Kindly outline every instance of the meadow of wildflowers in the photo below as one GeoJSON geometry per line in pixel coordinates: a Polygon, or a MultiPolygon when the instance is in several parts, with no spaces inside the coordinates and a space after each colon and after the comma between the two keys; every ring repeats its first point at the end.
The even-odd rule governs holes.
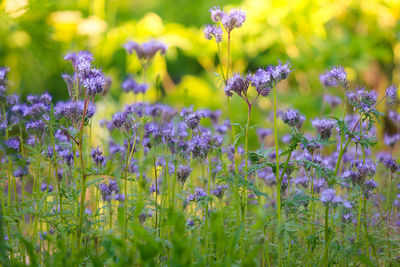
{"type": "Polygon", "coordinates": [[[146,71],[155,55],[168,53],[168,45],[156,40],[140,43],[129,41],[123,45],[127,53],[137,56],[142,66],[142,78],[130,76],[120,85],[125,94],[135,94],[135,102],[122,108],[110,118],[99,122],[110,135],[98,146],[92,147],[92,119],[96,112],[96,100],[107,94],[111,81],[93,61],[92,53],[85,51],[67,53],[64,59],[71,63],[72,73],[62,74],[70,99],[55,103],[47,92],[24,99],[7,91],[7,73],[13,71],[7,67],[0,67],[0,184],[0,265],[5,266],[306,266],[400,266],[400,209],[398,149],[400,138],[400,115],[397,111],[398,87],[392,84],[380,97],[375,91],[349,84],[345,68],[333,66],[320,76],[321,84],[341,97],[326,94],[321,101],[332,109],[339,109],[342,116],[336,117],[323,110],[318,118],[306,118],[300,110],[279,108],[286,105],[277,102],[280,85],[296,68],[288,60],[277,60],[275,65],[262,66],[250,73],[233,73],[230,47],[235,34],[246,21],[246,14],[242,9],[223,10],[214,6],[210,11],[212,24],[204,26],[204,37],[217,45],[220,87],[225,93],[229,113],[225,119],[219,110],[195,109],[191,106],[180,109],[161,103],[149,103],[141,100],[148,90],[154,90],[154,82],[148,79],[146,71]],[[265,98],[271,98],[272,129],[251,124],[252,113],[265,98]],[[231,98],[241,98],[247,107],[247,123],[243,126],[233,120],[236,109],[231,104],[231,98]],[[379,138],[376,127],[386,115],[398,131],[379,138]],[[259,138],[259,149],[249,149],[249,131],[255,131],[259,138]],[[288,135],[278,135],[277,121],[285,123],[288,135]],[[314,131],[302,130],[305,120],[311,121],[314,131]],[[272,147],[265,144],[269,136],[273,138],[272,147]],[[377,151],[377,143],[385,151],[377,151]]]}

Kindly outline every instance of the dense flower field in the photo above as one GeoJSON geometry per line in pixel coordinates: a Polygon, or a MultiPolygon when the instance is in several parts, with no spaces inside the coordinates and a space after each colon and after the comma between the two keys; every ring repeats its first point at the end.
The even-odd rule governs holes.
{"type": "Polygon", "coordinates": [[[109,132],[109,139],[94,146],[92,140],[92,119],[96,112],[96,99],[106,95],[111,82],[93,62],[93,56],[86,51],[68,53],[64,58],[72,63],[73,73],[62,75],[71,99],[55,104],[48,93],[28,96],[26,100],[7,92],[7,67],[0,68],[0,157],[1,161],[0,260],[2,266],[155,266],[208,266],[357,266],[400,266],[399,230],[400,222],[399,165],[396,160],[400,138],[398,131],[378,140],[376,126],[385,115],[399,129],[400,114],[395,111],[398,98],[397,85],[390,86],[382,96],[364,87],[355,87],[349,83],[344,68],[335,65],[319,76],[327,90],[339,90],[343,98],[326,94],[323,101],[331,109],[340,109],[343,116],[336,118],[323,109],[319,118],[307,118],[295,109],[280,109],[277,100],[279,84],[295,71],[289,61],[261,67],[252,73],[231,73],[230,46],[232,35],[246,20],[246,13],[238,8],[228,11],[215,7],[210,10],[212,23],[204,27],[204,38],[215,41],[219,52],[221,90],[225,92],[230,119],[222,118],[221,111],[186,107],[180,110],[164,104],[141,102],[141,96],[154,89],[154,81],[147,80],[146,71],[156,54],[164,54],[169,50],[164,43],[154,40],[141,44],[131,41],[124,45],[127,53],[136,55],[142,65],[142,78],[137,79],[130,77],[120,86],[126,94],[134,94],[136,101],[113,115],[111,120],[102,120],[100,125],[109,132]],[[250,121],[252,113],[265,98],[272,98],[273,107],[270,118],[274,125],[273,129],[251,126],[250,121]],[[248,108],[247,125],[236,124],[232,119],[236,109],[229,104],[232,97],[241,98],[248,108]],[[259,149],[249,150],[249,131],[256,131],[259,138],[259,149]],[[279,136],[277,130],[278,119],[286,123],[287,135],[279,136]],[[315,131],[301,130],[305,120],[310,120],[315,131]],[[378,110],[379,103],[387,103],[387,116],[378,110]],[[271,137],[274,145],[270,147],[265,142],[271,137]],[[219,49],[224,41],[228,50],[219,49]],[[386,151],[377,151],[376,146],[383,147],[386,151]]]}

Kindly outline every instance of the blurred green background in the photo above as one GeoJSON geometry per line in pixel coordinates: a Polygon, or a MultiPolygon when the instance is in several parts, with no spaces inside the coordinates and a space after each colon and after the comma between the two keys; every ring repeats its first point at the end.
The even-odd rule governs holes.
{"type": "MultiPolygon", "coordinates": [[[[157,55],[150,68],[147,79],[152,82],[152,88],[146,96],[148,100],[155,100],[155,80],[164,93],[163,101],[178,106],[193,104],[197,107],[221,108],[226,111],[226,102],[216,74],[219,69],[216,56],[217,48],[214,42],[205,40],[202,33],[203,25],[211,22],[208,10],[213,6],[220,6],[226,9],[241,7],[247,14],[247,19],[242,28],[235,30],[232,35],[232,58],[234,71],[243,72],[254,71],[260,66],[276,63],[278,59],[291,61],[294,69],[288,81],[280,85],[279,98],[280,108],[291,107],[300,109],[302,113],[311,118],[320,114],[321,100],[324,90],[318,79],[319,74],[332,65],[341,64],[347,72],[352,86],[363,85],[376,90],[382,95],[386,87],[392,83],[398,84],[400,79],[400,1],[356,0],[280,0],[276,1],[260,0],[218,0],[212,1],[196,0],[3,0],[0,5],[0,65],[10,66],[10,91],[25,95],[48,91],[58,100],[66,99],[68,95],[61,73],[73,71],[70,63],[63,60],[64,54],[70,51],[89,50],[95,55],[95,62],[113,81],[109,96],[98,100],[98,109],[102,116],[110,117],[113,111],[134,100],[133,96],[122,92],[121,83],[129,73],[140,79],[140,65],[135,55],[128,56],[122,46],[128,39],[141,42],[156,38],[166,43],[169,47],[165,56],[157,55]]],[[[267,116],[271,103],[269,99],[262,99],[254,116],[254,123],[260,122],[261,114],[267,116]]],[[[234,98],[235,120],[242,121],[246,116],[246,108],[238,98],[234,98]]],[[[342,90],[328,89],[329,93],[342,96],[342,90]]],[[[226,42],[222,44],[223,61],[226,62],[226,42]]]]}

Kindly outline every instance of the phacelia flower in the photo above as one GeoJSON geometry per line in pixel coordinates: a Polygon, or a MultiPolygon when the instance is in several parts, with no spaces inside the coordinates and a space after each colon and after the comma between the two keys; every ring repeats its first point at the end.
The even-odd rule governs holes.
{"type": "Polygon", "coordinates": [[[147,91],[148,87],[148,85],[146,84],[138,84],[135,80],[131,78],[127,78],[122,84],[122,89],[126,92],[132,91],[135,95],[140,93],[144,93],[143,94],[147,91]]]}
{"type": "Polygon", "coordinates": [[[321,196],[320,200],[321,200],[323,204],[328,205],[328,204],[335,205],[342,202],[342,199],[338,196],[336,196],[336,192],[334,189],[330,188],[325,190],[321,193],[321,196]]]}
{"type": "Polygon", "coordinates": [[[324,97],[324,101],[326,102],[333,108],[341,104],[342,101],[340,97],[327,94],[325,94],[324,97]]]}
{"type": "Polygon", "coordinates": [[[347,86],[347,74],[344,70],[344,68],[340,66],[335,66],[337,67],[331,67],[330,70],[329,70],[324,73],[320,75],[320,80],[324,86],[336,86],[340,85],[344,87],[345,89],[347,86]]]}
{"type": "Polygon", "coordinates": [[[207,40],[213,40],[211,39],[215,38],[215,41],[218,43],[222,42],[222,36],[223,32],[221,28],[218,26],[206,25],[203,31],[204,35],[207,40]]]}
{"type": "Polygon", "coordinates": [[[182,165],[179,165],[177,172],[177,179],[179,183],[183,186],[184,185],[192,170],[193,169],[188,166],[182,165]]]}
{"type": "Polygon", "coordinates": [[[335,125],[335,121],[330,119],[320,119],[318,118],[312,121],[313,128],[314,127],[317,131],[320,135],[322,139],[329,139],[332,133],[332,130],[335,125]]]}
{"type": "Polygon", "coordinates": [[[239,9],[234,9],[229,13],[226,12],[222,13],[221,22],[227,32],[231,32],[234,28],[239,28],[242,26],[246,19],[246,13],[243,11],[239,9]]]}
{"type": "Polygon", "coordinates": [[[228,80],[227,84],[225,87],[225,94],[229,97],[233,96],[234,92],[240,95],[246,94],[251,80],[251,75],[243,76],[237,73],[234,73],[232,77],[228,80]]]}
{"type": "Polygon", "coordinates": [[[212,194],[219,198],[220,199],[222,199],[224,195],[225,190],[228,188],[228,185],[218,185],[216,189],[211,191],[211,195],[212,194]]]}
{"type": "Polygon", "coordinates": [[[9,139],[5,141],[5,143],[8,148],[12,150],[18,151],[20,146],[20,139],[17,137],[13,137],[9,138],[9,139]]]}
{"type": "Polygon", "coordinates": [[[398,98],[398,87],[394,85],[392,85],[386,89],[386,100],[388,104],[393,104],[397,102],[398,98]]]}
{"type": "Polygon", "coordinates": [[[92,150],[90,154],[92,158],[96,165],[100,165],[104,164],[105,160],[105,156],[104,158],[102,151],[101,152],[98,146],[97,148],[92,150]]]}
{"type": "Polygon", "coordinates": [[[289,109],[286,112],[282,113],[281,117],[282,121],[292,127],[295,127],[300,128],[302,125],[304,121],[304,116],[301,116],[299,112],[297,110],[289,109]]]}
{"type": "Polygon", "coordinates": [[[152,59],[158,51],[163,55],[166,51],[167,47],[164,43],[154,40],[150,40],[151,41],[149,41],[142,44],[135,43],[137,42],[130,41],[124,45],[124,47],[129,54],[132,54],[134,50],[135,51],[139,59],[142,60],[148,61],[152,59]]]}
{"type": "Polygon", "coordinates": [[[211,14],[211,20],[215,23],[219,22],[221,19],[225,14],[224,10],[223,12],[219,7],[214,7],[209,10],[211,14]]]}

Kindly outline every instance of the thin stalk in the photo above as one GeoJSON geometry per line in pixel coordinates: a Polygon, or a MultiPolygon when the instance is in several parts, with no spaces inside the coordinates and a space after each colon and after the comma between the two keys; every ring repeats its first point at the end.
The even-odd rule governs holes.
{"type": "Polygon", "coordinates": [[[325,215],[325,244],[324,261],[324,266],[326,266],[327,267],[329,262],[329,202],[326,206],[325,215]]]}
{"type": "MultiPolygon", "coordinates": [[[[275,173],[276,177],[276,184],[277,194],[276,198],[277,202],[277,212],[278,228],[280,228],[281,224],[281,182],[279,176],[280,175],[279,168],[279,145],[278,141],[277,124],[277,102],[276,95],[277,97],[276,87],[274,83],[273,88],[273,102],[274,124],[274,135],[275,143],[276,165],[276,169],[275,173]]],[[[282,264],[282,259],[283,249],[282,242],[281,238],[279,238],[278,261],[280,267],[282,264]]]]}

